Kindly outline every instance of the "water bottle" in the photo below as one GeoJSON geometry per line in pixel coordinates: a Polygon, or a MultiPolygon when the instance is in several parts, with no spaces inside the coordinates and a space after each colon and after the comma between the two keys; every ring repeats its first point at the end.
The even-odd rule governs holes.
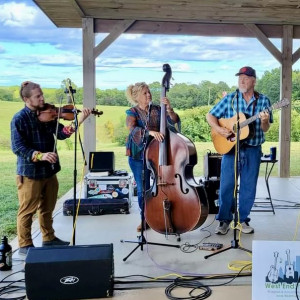
{"type": "Polygon", "coordinates": [[[11,270],[12,266],[12,248],[8,243],[7,237],[5,236],[3,236],[1,241],[0,248],[0,271],[2,271],[11,270]]]}

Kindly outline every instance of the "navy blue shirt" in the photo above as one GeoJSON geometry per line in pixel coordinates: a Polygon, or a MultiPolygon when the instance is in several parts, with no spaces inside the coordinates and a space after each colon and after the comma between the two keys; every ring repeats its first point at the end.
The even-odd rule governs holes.
{"type": "MultiPolygon", "coordinates": [[[[11,145],[13,153],[17,155],[17,174],[34,179],[39,179],[48,178],[60,171],[60,164],[58,159],[56,163],[52,164],[47,161],[32,162],[32,156],[34,151],[39,151],[43,153],[50,152],[56,152],[56,149],[54,149],[55,141],[54,135],[56,132],[57,121],[52,121],[45,123],[39,121],[35,111],[31,111],[26,105],[22,110],[15,114],[11,122],[11,145]]],[[[57,138],[61,140],[68,138],[70,136],[63,132],[64,125],[59,123],[58,128],[57,138]]]]}

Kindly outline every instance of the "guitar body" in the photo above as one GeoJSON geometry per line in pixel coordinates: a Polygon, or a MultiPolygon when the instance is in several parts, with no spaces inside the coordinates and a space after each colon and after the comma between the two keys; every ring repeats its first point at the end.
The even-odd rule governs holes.
{"type": "Polygon", "coordinates": [[[274,283],[278,281],[279,274],[278,273],[278,269],[277,271],[276,266],[271,266],[271,267],[268,274],[268,278],[270,282],[274,283]]]}
{"type": "MultiPolygon", "coordinates": [[[[213,128],[211,131],[211,135],[214,146],[217,152],[221,154],[226,154],[235,146],[236,142],[236,137],[237,115],[236,115],[231,118],[226,119],[222,118],[218,120],[220,126],[229,129],[234,133],[230,137],[226,138],[217,133],[213,128]]],[[[240,138],[240,142],[248,137],[252,139],[251,132],[254,133],[254,128],[248,126],[253,122],[260,117],[259,113],[255,115],[248,118],[245,114],[239,112],[239,116],[240,132],[239,131],[240,138]]],[[[274,109],[278,109],[289,105],[289,100],[285,98],[270,107],[266,108],[263,112],[268,112],[268,113],[274,109]]]]}
{"type": "Polygon", "coordinates": [[[287,266],[286,264],[285,273],[286,278],[290,278],[290,277],[294,279],[294,272],[295,274],[294,270],[294,266],[292,264],[288,264],[287,266]]]}
{"type": "MultiPolygon", "coordinates": [[[[215,148],[217,152],[221,154],[225,154],[227,153],[235,146],[236,142],[236,137],[234,133],[230,137],[226,138],[217,133],[213,128],[211,131],[212,140],[215,148]]],[[[236,115],[231,118],[222,118],[218,120],[220,125],[221,126],[230,130],[234,132],[236,132],[237,119],[237,115],[236,115]]],[[[240,128],[240,140],[242,140],[246,139],[249,135],[250,131],[249,126],[245,126],[242,128],[240,128]]],[[[239,113],[239,119],[240,123],[245,121],[247,119],[244,113],[239,113]]]]}

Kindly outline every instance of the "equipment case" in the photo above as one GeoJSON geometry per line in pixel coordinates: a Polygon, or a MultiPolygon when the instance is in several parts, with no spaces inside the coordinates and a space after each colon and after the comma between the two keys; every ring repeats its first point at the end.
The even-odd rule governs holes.
{"type": "MultiPolygon", "coordinates": [[[[84,198],[80,200],[80,204],[79,208],[78,215],[91,215],[96,216],[94,215],[113,214],[128,214],[130,213],[129,209],[129,205],[128,198],[117,199],[117,198],[98,199],[88,198],[84,198]]],[[[63,215],[68,216],[73,215],[74,205],[74,199],[69,199],[64,202],[63,207],[63,215]]],[[[76,199],[76,210],[78,203],[79,199],[76,199]]]]}
{"type": "Polygon", "coordinates": [[[133,189],[133,178],[132,174],[125,173],[124,175],[110,176],[102,176],[94,172],[92,173],[88,173],[84,178],[84,198],[103,199],[119,199],[128,198],[129,207],[131,204],[134,192],[133,189]]]}

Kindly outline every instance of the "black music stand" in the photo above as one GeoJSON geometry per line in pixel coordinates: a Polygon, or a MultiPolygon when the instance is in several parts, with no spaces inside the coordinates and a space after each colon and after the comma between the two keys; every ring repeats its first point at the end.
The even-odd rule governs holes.
{"type": "Polygon", "coordinates": [[[205,260],[206,259],[217,254],[224,252],[230,249],[239,249],[247,252],[252,253],[252,251],[247,249],[240,246],[239,245],[239,241],[237,238],[237,228],[238,220],[237,205],[238,183],[238,179],[239,175],[238,172],[238,168],[240,160],[240,131],[239,112],[239,108],[238,101],[239,91],[237,88],[236,92],[237,106],[237,110],[236,115],[237,115],[236,136],[236,140],[235,151],[236,155],[235,168],[236,168],[235,177],[236,186],[234,194],[234,231],[233,229],[234,234],[233,239],[230,246],[217,250],[213,253],[209,255],[204,256],[205,260]]]}
{"type": "MultiPolygon", "coordinates": [[[[142,252],[143,250],[143,246],[147,244],[151,245],[164,246],[169,247],[180,248],[180,245],[176,245],[160,243],[148,242],[147,241],[144,235],[145,227],[145,218],[144,214],[145,210],[145,195],[147,186],[146,185],[146,177],[145,179],[146,171],[146,167],[147,169],[145,155],[147,144],[147,140],[144,134],[143,143],[143,169],[142,174],[143,198],[141,212],[141,232],[140,236],[136,237],[139,239],[136,241],[124,240],[120,240],[120,242],[125,243],[135,243],[139,244],[124,258],[123,257],[123,261],[125,261],[140,247],[142,252]]],[[[151,105],[149,105],[148,115],[147,119],[146,130],[149,123],[150,114],[151,110],[151,105]]]]}

